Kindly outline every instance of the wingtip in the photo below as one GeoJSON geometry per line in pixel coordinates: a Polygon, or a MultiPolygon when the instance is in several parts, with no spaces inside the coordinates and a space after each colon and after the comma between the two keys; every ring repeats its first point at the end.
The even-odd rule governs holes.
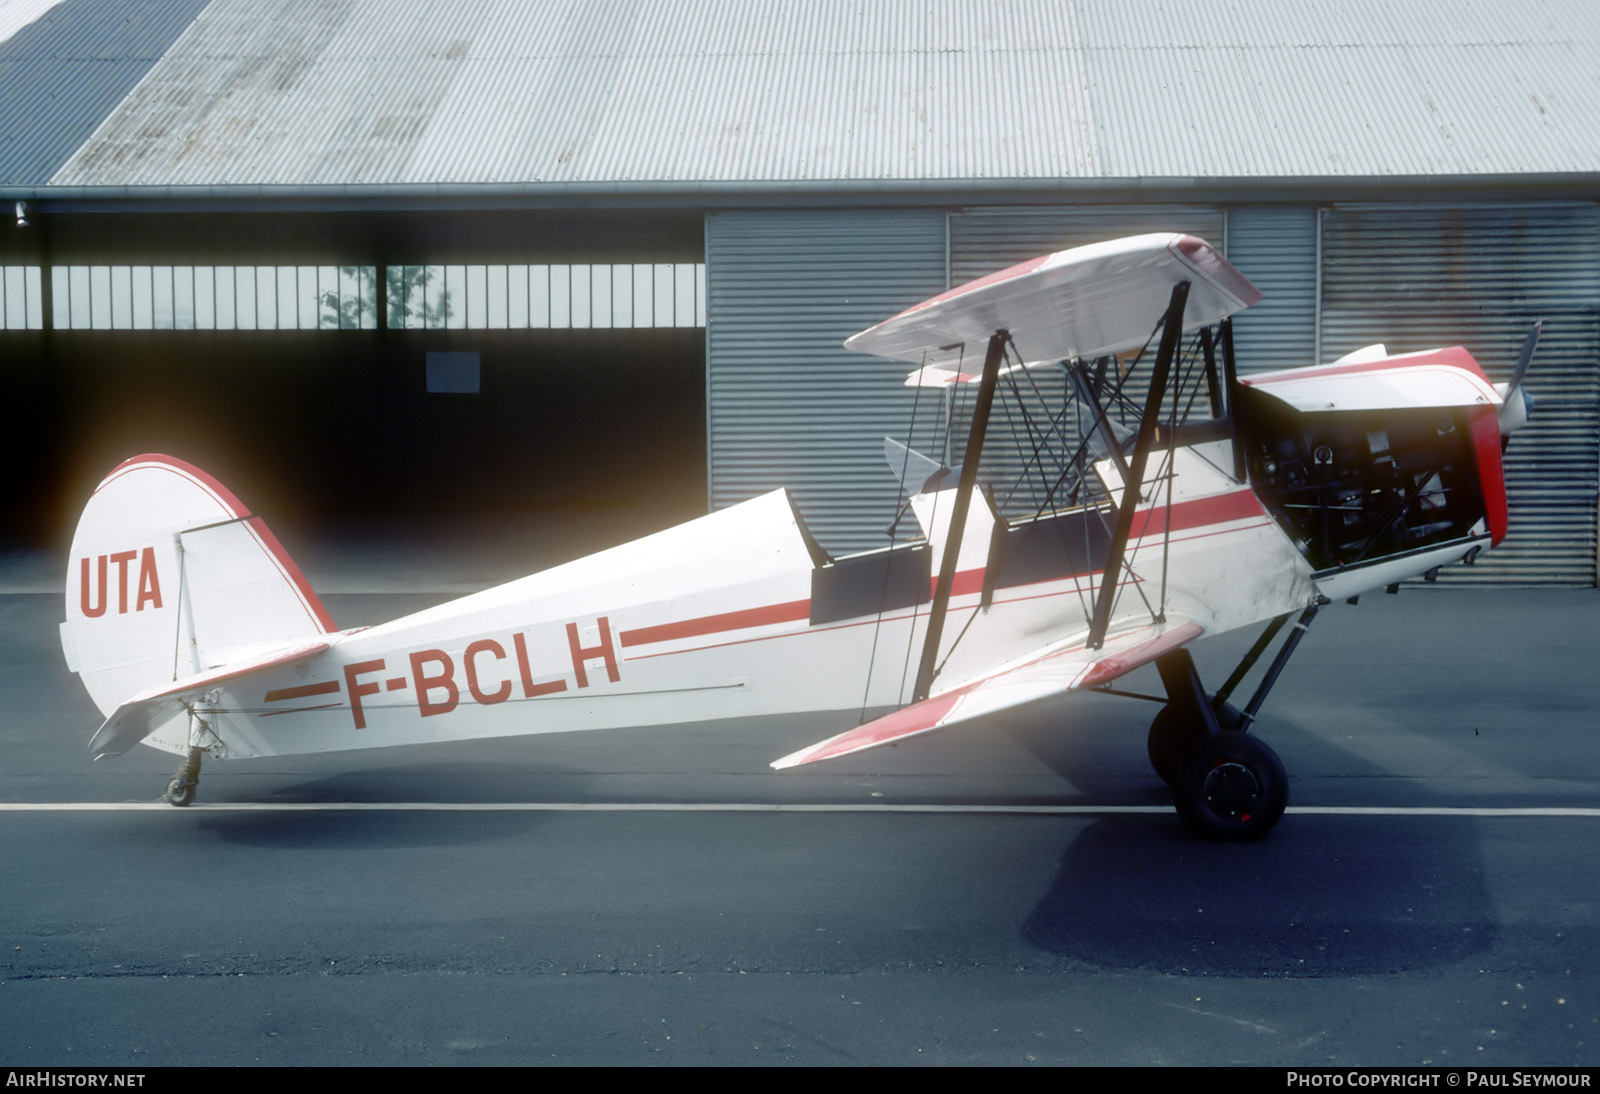
{"type": "Polygon", "coordinates": [[[774,770],[784,770],[799,766],[807,762],[808,756],[816,751],[817,745],[812,745],[798,751],[791,753],[771,762],[768,766],[774,770]]]}

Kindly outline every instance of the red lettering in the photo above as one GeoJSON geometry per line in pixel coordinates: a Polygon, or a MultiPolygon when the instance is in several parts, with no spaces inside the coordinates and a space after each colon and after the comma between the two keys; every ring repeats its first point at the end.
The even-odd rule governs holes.
{"type": "Polygon", "coordinates": [[[607,617],[598,617],[600,644],[593,647],[581,647],[576,623],[567,623],[566,628],[573,665],[578,687],[583,688],[589,686],[584,662],[589,659],[604,658],[610,682],[618,682],[620,677],[607,617]]]}
{"type": "Polygon", "coordinates": [[[98,617],[104,614],[107,604],[107,557],[100,554],[97,558],[98,572],[98,596],[96,604],[91,608],[90,601],[90,559],[86,556],[80,560],[80,604],[83,615],[90,618],[98,617]]]}
{"type": "Polygon", "coordinates": [[[363,696],[379,693],[380,687],[377,683],[357,683],[357,677],[363,673],[382,671],[386,664],[381,658],[358,663],[347,664],[344,668],[344,677],[356,729],[362,729],[366,727],[364,712],[361,700],[363,696]]]}
{"type": "Polygon", "coordinates": [[[143,611],[148,600],[153,609],[160,609],[162,605],[154,551],[152,547],[145,547],[141,554],[138,596],[135,611],[143,611]]]}
{"type": "Polygon", "coordinates": [[[477,667],[477,656],[482,653],[492,653],[496,659],[502,660],[506,657],[503,647],[493,640],[483,639],[474,642],[467,646],[463,656],[465,673],[469,690],[475,701],[484,704],[501,703],[510,697],[512,686],[509,680],[504,681],[500,687],[491,693],[486,693],[481,689],[477,667]]]}
{"type": "Polygon", "coordinates": [[[523,689],[525,697],[531,698],[534,694],[534,687],[529,656],[524,634],[520,631],[513,634],[513,642],[523,689]]]}
{"type": "Polygon", "coordinates": [[[454,668],[452,659],[443,650],[425,650],[412,653],[410,659],[419,708],[422,718],[452,712],[459,703],[459,690],[453,679],[454,668]],[[429,692],[441,689],[449,696],[444,702],[434,703],[429,698],[429,692]],[[437,675],[428,676],[422,666],[430,662],[437,664],[443,668],[437,675]]]}
{"type": "Polygon", "coordinates": [[[538,696],[562,692],[567,689],[566,681],[559,679],[539,684],[534,684],[525,636],[521,631],[513,634],[513,643],[516,653],[523,691],[526,698],[533,698],[538,696]]]}
{"type": "Polygon", "coordinates": [[[126,614],[128,610],[128,564],[137,556],[137,552],[130,550],[113,554],[109,556],[111,562],[117,564],[119,593],[118,604],[118,614],[126,614]]]}

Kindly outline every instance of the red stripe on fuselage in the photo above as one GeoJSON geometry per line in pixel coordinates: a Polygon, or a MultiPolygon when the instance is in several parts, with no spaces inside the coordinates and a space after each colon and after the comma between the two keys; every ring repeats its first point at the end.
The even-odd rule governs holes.
{"type": "Polygon", "coordinates": [[[340,683],[336,680],[272,690],[265,694],[264,701],[271,702],[296,699],[319,695],[337,693],[340,689],[340,683]]]}
{"type": "MultiPolygon", "coordinates": [[[[1180,532],[1267,515],[1252,490],[1244,489],[1136,512],[1130,540],[1171,532],[1180,532]]],[[[784,623],[810,621],[810,600],[800,600],[622,631],[619,639],[624,648],[784,623]]],[[[981,567],[958,572],[952,582],[952,595],[958,597],[982,592],[986,569],[981,567]]],[[[1093,570],[1077,574],[1063,574],[1048,581],[1069,580],[1093,575],[1093,570]]],[[[930,596],[938,583],[936,576],[930,579],[930,596]]]]}
{"type": "Polygon", "coordinates": [[[1266,512],[1253,491],[1246,489],[1218,495],[1178,502],[1169,507],[1160,505],[1135,513],[1129,539],[1135,539],[1264,516],[1266,512]]]}
{"type": "Polygon", "coordinates": [[[808,599],[730,612],[620,632],[620,643],[625,647],[673,640],[732,630],[738,630],[810,619],[810,601],[808,599]]]}

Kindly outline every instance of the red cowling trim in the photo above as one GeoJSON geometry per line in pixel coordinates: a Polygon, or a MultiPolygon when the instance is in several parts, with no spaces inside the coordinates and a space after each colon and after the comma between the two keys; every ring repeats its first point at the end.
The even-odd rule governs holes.
{"type": "Polygon", "coordinates": [[[1508,529],[1508,508],[1501,454],[1501,440],[1496,409],[1487,405],[1467,409],[1467,414],[1475,459],[1491,537],[1491,546],[1498,545],[1506,536],[1508,529]]]}

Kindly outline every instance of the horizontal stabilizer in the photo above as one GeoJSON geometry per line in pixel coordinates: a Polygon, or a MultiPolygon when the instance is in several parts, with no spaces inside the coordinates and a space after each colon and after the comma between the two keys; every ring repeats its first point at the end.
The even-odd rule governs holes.
{"type": "Polygon", "coordinates": [[[1105,684],[1201,636],[1203,629],[1197,623],[1168,621],[1143,627],[1110,638],[1101,650],[1086,650],[1080,638],[1066,648],[1046,648],[1007,668],[953,688],[777,760],[770,765],[777,770],[834,758],[912,737],[1065,692],[1105,684]]]}
{"type": "Polygon", "coordinates": [[[884,453],[892,472],[908,494],[918,494],[937,487],[931,481],[944,469],[938,461],[922,454],[891,437],[884,437],[884,453]]]}
{"type": "Polygon", "coordinates": [[[120,755],[174,718],[183,715],[194,699],[219,685],[259,672],[318,657],[331,647],[328,640],[314,640],[273,650],[178,680],[156,685],[122,703],[96,732],[89,745],[93,758],[120,755]]]}

